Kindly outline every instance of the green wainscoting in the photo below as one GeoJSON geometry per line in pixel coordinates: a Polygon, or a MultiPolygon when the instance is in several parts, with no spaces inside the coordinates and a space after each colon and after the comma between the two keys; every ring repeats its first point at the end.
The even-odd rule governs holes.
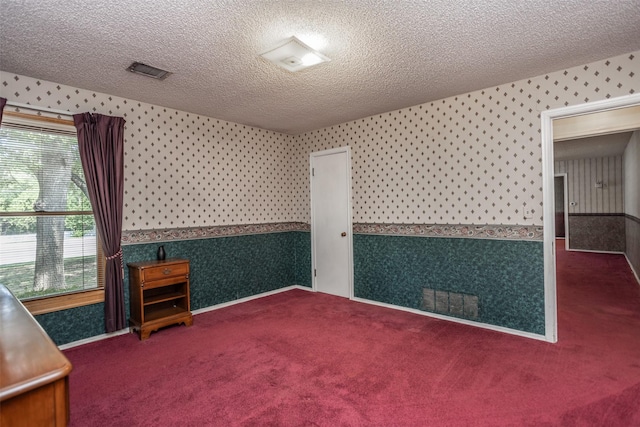
{"type": "MultiPolygon", "coordinates": [[[[155,244],[139,244],[124,246],[125,262],[131,262],[155,259],[158,246],[163,245],[168,258],[185,258],[190,260],[191,307],[195,310],[281,288],[294,284],[295,236],[293,232],[276,233],[166,242],[155,244]]],[[[128,283],[128,272],[125,272],[125,282],[128,283]]]]}
{"type": "Polygon", "coordinates": [[[60,345],[79,340],[103,334],[105,332],[104,325],[104,303],[100,303],[33,316],[39,323],[56,344],[60,345]]]}
{"type": "MultiPolygon", "coordinates": [[[[354,234],[354,291],[356,297],[415,309],[422,309],[423,287],[478,296],[478,316],[475,321],[544,335],[543,242],[457,238],[442,238],[354,234]]],[[[312,287],[310,232],[303,231],[274,233],[125,245],[123,249],[125,263],[155,259],[158,246],[163,243],[168,257],[188,258],[191,263],[191,303],[194,310],[294,285],[312,287]]],[[[35,317],[56,343],[60,345],[102,334],[104,330],[103,303],[81,307],[37,316],[35,317]]],[[[128,272],[125,268],[125,297],[128,316],[128,272]]]]}
{"type": "Polygon", "coordinates": [[[311,241],[310,232],[295,232],[294,245],[295,243],[295,283],[300,286],[312,288],[312,277],[311,273],[312,269],[311,254],[311,241]]]}
{"type": "MultiPolygon", "coordinates": [[[[131,262],[155,259],[158,245],[164,245],[167,256],[190,259],[191,299],[191,309],[195,310],[297,284],[304,286],[311,286],[310,233],[294,231],[262,234],[126,245],[123,250],[125,264],[131,262]]],[[[60,345],[98,335],[104,333],[104,309],[101,303],[35,316],[38,321],[56,343],[60,345]]],[[[125,265],[125,297],[127,318],[129,313],[128,271],[125,265]]]]}
{"type": "Polygon", "coordinates": [[[354,292],[356,297],[414,309],[423,310],[423,288],[475,295],[478,299],[478,316],[475,321],[543,335],[545,331],[544,312],[544,286],[543,243],[538,241],[519,241],[461,238],[447,238],[391,236],[356,234],[354,238],[354,292]]]}

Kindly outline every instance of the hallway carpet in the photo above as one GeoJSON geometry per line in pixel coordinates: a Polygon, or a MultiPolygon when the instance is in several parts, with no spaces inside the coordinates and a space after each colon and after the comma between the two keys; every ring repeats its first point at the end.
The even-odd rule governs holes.
{"type": "Polygon", "coordinates": [[[551,344],[365,304],[323,294],[294,290],[195,316],[193,327],[169,327],[141,342],[131,334],[81,346],[64,351],[75,367],[70,377],[71,426],[557,426],[640,426],[640,288],[622,256],[559,251],[558,287],[559,309],[559,343],[551,344]]]}

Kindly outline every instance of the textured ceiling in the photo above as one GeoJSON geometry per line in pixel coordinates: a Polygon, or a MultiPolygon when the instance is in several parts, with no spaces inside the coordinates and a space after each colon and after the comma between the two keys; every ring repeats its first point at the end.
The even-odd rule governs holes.
{"type": "Polygon", "coordinates": [[[633,132],[623,132],[619,133],[589,137],[557,142],[554,143],[554,160],[566,160],[615,156],[619,156],[623,154],[629,142],[633,132]]]}
{"type": "Polygon", "coordinates": [[[296,134],[372,115],[550,72],[640,49],[640,0],[483,0],[382,1],[378,0],[291,0],[287,1],[173,0],[134,1],[116,0],[97,2],[52,0],[44,1],[0,0],[0,69],[7,71],[289,134],[296,134]],[[332,62],[297,73],[287,72],[257,56],[293,34],[331,58],[332,62]],[[124,71],[134,60],[169,70],[175,73],[162,82],[124,71]]]}

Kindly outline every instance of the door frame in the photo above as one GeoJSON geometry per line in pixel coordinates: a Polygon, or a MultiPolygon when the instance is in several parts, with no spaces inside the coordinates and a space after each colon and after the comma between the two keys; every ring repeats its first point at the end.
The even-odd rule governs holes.
{"type": "Polygon", "coordinates": [[[543,195],[543,241],[544,263],[545,335],[546,340],[553,343],[557,342],[557,299],[556,276],[555,218],[554,193],[554,150],[553,121],[559,119],[640,105],[640,94],[632,94],[619,97],[577,105],[542,111],[540,114],[541,122],[543,195]]]}
{"type": "Polygon", "coordinates": [[[315,239],[316,231],[315,229],[316,225],[314,218],[313,172],[313,158],[341,153],[346,153],[346,160],[347,178],[345,184],[347,187],[347,208],[348,224],[347,228],[348,248],[348,274],[349,298],[351,301],[354,297],[354,278],[353,255],[353,234],[352,211],[352,184],[351,161],[351,150],[349,146],[345,146],[311,153],[309,165],[311,225],[311,256],[312,260],[311,264],[312,290],[317,292],[317,281],[314,273],[316,268],[316,243],[315,239]]]}

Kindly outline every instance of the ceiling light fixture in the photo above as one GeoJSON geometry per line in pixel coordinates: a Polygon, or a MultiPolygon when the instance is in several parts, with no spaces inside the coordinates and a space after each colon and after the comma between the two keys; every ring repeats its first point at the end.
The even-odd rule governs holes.
{"type": "Polygon", "coordinates": [[[133,62],[127,69],[128,71],[145,76],[159,80],[163,80],[167,77],[173,73],[161,69],[138,62],[133,62]]]}
{"type": "Polygon", "coordinates": [[[294,36],[286,40],[276,47],[260,54],[265,59],[291,72],[296,72],[324,62],[330,62],[329,58],[308,46],[294,36]]]}

